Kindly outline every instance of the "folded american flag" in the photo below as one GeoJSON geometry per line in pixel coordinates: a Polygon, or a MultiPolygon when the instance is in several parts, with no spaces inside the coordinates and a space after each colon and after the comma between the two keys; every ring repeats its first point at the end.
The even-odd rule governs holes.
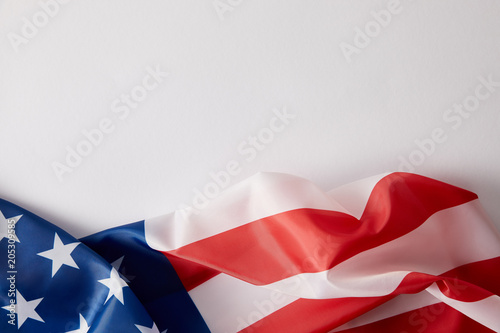
{"type": "Polygon", "coordinates": [[[79,240],[39,217],[7,201],[0,200],[0,245],[3,256],[0,260],[0,332],[212,332],[216,333],[253,332],[333,332],[350,333],[373,332],[500,332],[500,234],[484,213],[474,193],[429,178],[407,173],[392,173],[369,178],[326,192],[304,179],[284,174],[261,173],[227,190],[196,214],[181,211],[103,231],[79,240]]]}

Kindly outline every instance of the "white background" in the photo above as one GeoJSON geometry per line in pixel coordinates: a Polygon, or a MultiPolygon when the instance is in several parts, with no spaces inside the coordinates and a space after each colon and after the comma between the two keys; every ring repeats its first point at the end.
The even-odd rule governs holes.
{"type": "Polygon", "coordinates": [[[38,1],[0,0],[0,196],[28,209],[79,237],[113,226],[167,213],[193,200],[195,188],[202,190],[211,179],[208,173],[222,171],[230,160],[238,161],[241,171],[231,178],[231,185],[261,171],[285,172],[307,178],[326,190],[364,177],[400,168],[400,158],[408,159],[419,148],[414,141],[428,139],[435,128],[441,128],[446,138],[415,167],[415,172],[477,192],[488,213],[500,228],[500,87],[455,129],[443,117],[447,110],[473,94],[481,76],[500,82],[500,1],[401,0],[398,11],[349,62],[342,52],[341,43],[354,44],[357,26],[362,30],[374,20],[373,11],[387,10],[388,1],[315,1],[223,0],[232,9],[219,14],[212,1],[73,0],[61,5],[24,43],[14,46],[12,34],[23,37],[23,27],[43,11],[38,1]],[[74,148],[85,138],[81,131],[97,128],[103,118],[110,118],[114,128],[71,173],[64,173],[60,182],[53,168],[53,162],[65,163],[67,147],[74,148]],[[170,73],[123,121],[112,111],[112,102],[141,83],[150,67],[170,73]],[[285,109],[296,117],[251,161],[238,152],[238,146],[268,127],[275,109],[285,109]]]}

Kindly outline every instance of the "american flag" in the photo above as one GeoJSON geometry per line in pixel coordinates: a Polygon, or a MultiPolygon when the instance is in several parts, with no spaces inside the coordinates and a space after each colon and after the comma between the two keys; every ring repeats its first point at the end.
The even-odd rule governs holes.
{"type": "Polygon", "coordinates": [[[0,258],[1,289],[0,300],[0,332],[169,332],[259,332],[292,332],[296,333],[325,332],[357,333],[368,332],[500,332],[500,234],[481,208],[476,194],[445,183],[410,173],[391,173],[368,178],[327,192],[307,180],[289,175],[274,173],[260,173],[228,189],[198,212],[175,211],[169,214],[103,231],[78,240],[49,222],[7,201],[0,200],[0,246],[5,258],[0,258]]]}

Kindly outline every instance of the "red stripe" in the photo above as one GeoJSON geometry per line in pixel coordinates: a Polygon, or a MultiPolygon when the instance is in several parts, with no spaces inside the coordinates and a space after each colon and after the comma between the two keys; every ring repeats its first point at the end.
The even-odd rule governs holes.
{"type": "MultiPolygon", "coordinates": [[[[460,276],[460,280],[468,282],[476,286],[480,287],[489,292],[496,295],[500,295],[500,257],[490,259],[476,262],[460,266],[440,275],[454,279],[460,276]]],[[[455,282],[456,288],[460,292],[465,289],[457,282],[455,282]]],[[[448,297],[459,299],[459,298],[450,294],[448,297]]]]}
{"type": "MultiPolygon", "coordinates": [[[[380,297],[350,298],[319,300],[300,299],[276,311],[240,332],[244,333],[255,332],[261,333],[288,332],[327,332],[342,325],[400,294],[407,293],[417,293],[423,290],[434,281],[440,280],[444,277],[453,288],[459,291],[458,296],[468,295],[472,292],[479,291],[483,295],[500,294],[500,287],[498,283],[500,279],[500,257],[468,264],[451,270],[437,277],[432,277],[433,281],[420,279],[421,277],[415,275],[406,277],[398,288],[390,295],[380,297]]],[[[380,330],[375,322],[373,327],[365,324],[370,330],[358,332],[393,332],[395,327],[399,330],[399,326],[394,326],[388,318],[387,323],[391,324],[380,330]]],[[[456,332],[450,329],[442,332],[456,332]]],[[[484,332],[472,330],[466,332],[484,332]]],[[[464,322],[465,328],[470,323],[464,322]]],[[[406,326],[403,324],[402,333],[406,326]]],[[[485,329],[482,325],[475,324],[485,329]]],[[[415,332],[414,329],[407,332],[415,332]]],[[[432,332],[440,332],[442,331],[428,331],[432,332]]]]}
{"type": "Polygon", "coordinates": [[[500,295],[500,284],[497,282],[500,277],[500,257],[497,257],[460,266],[450,270],[438,276],[414,272],[408,274],[392,294],[408,294],[417,293],[425,289],[433,283],[436,282],[441,292],[449,298],[464,302],[473,302],[481,300],[493,295],[500,295]]]}
{"type": "Polygon", "coordinates": [[[412,174],[394,173],[380,180],[372,191],[365,210],[360,220],[344,213],[311,209],[298,209],[270,216],[199,241],[166,253],[168,257],[174,256],[183,260],[173,260],[174,266],[188,290],[220,272],[228,274],[253,284],[259,285],[268,284],[300,273],[324,271],[357,254],[388,242],[410,232],[418,227],[432,215],[438,211],[468,202],[477,198],[474,193],[428,178],[412,174]],[[187,273],[193,271],[197,272],[196,280],[187,273]]]}
{"type": "Polygon", "coordinates": [[[408,294],[417,293],[425,289],[435,282],[442,293],[446,296],[453,299],[464,302],[473,302],[481,300],[493,295],[494,294],[480,287],[462,279],[457,276],[451,277],[435,276],[421,273],[411,272],[404,279],[393,293],[394,294],[408,294]]]}

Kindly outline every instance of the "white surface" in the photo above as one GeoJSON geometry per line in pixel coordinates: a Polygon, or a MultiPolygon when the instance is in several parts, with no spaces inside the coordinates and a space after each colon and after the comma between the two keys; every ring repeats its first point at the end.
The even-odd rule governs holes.
{"type": "Polygon", "coordinates": [[[261,171],[281,171],[309,179],[326,190],[358,179],[400,168],[400,155],[407,159],[417,147],[414,140],[446,136],[414,171],[477,192],[488,213],[500,227],[500,154],[500,87],[454,129],[443,117],[449,108],[474,94],[481,75],[500,82],[500,3],[496,1],[459,1],[403,0],[389,23],[348,63],[339,45],[354,42],[356,26],[363,29],[375,19],[370,12],[388,9],[389,1],[304,1],[226,0],[234,5],[220,19],[212,1],[69,1],[15,51],[8,36],[14,32],[22,37],[24,17],[30,22],[42,9],[37,1],[0,0],[0,196],[35,212],[79,237],[109,227],[167,213],[193,200],[195,187],[201,190],[211,181],[209,173],[223,170],[232,159],[240,166],[230,180],[231,185],[261,171]],[[64,162],[67,146],[74,148],[85,138],[81,131],[98,127],[103,118],[109,118],[114,129],[71,173],[63,174],[61,183],[53,172],[52,162],[64,162]],[[123,120],[111,108],[114,100],[134,89],[156,67],[170,74],[123,120]],[[271,124],[275,110],[284,108],[295,116],[252,161],[246,140],[271,124]]]}

